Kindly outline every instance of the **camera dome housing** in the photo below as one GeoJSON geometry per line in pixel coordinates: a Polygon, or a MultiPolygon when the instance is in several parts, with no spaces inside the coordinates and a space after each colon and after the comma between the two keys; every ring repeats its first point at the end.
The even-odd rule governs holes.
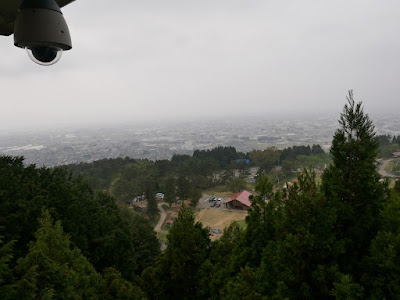
{"type": "Polygon", "coordinates": [[[33,61],[42,65],[51,65],[58,61],[63,50],[70,50],[72,46],[69,30],[60,8],[54,0],[25,0],[20,7],[14,26],[14,44],[15,46],[27,49],[29,55],[33,61]]]}

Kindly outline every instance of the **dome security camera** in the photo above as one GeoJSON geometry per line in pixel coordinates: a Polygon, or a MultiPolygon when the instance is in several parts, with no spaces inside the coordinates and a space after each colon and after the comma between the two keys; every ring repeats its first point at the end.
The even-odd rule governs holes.
{"type": "Polygon", "coordinates": [[[61,58],[62,50],[70,50],[72,46],[69,30],[60,8],[54,0],[24,0],[19,10],[14,27],[14,45],[21,48],[25,48],[28,52],[29,57],[36,63],[46,66],[56,63],[61,58]]]}

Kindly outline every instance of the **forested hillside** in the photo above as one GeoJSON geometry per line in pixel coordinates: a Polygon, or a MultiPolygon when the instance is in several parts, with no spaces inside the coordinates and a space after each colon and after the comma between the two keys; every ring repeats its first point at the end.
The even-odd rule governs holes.
{"type": "Polygon", "coordinates": [[[259,159],[264,165],[259,164],[259,176],[244,228],[233,222],[218,240],[210,242],[208,231],[199,223],[195,223],[193,210],[183,205],[167,237],[168,247],[161,253],[155,235],[147,221],[122,205],[117,205],[115,199],[104,191],[95,191],[83,178],[71,174],[64,168],[49,169],[23,165],[22,158],[0,157],[0,224],[1,228],[0,299],[50,299],[54,298],[97,299],[400,299],[400,183],[396,182],[392,190],[375,169],[379,151],[379,143],[372,122],[360,103],[355,102],[350,91],[335,133],[330,153],[332,160],[323,173],[320,184],[313,170],[303,170],[294,184],[284,189],[273,189],[272,178],[265,175],[273,170],[275,164],[269,160],[271,152],[284,161],[297,156],[323,155],[318,147],[293,148],[280,151],[273,149],[241,155],[233,149],[220,149],[195,152],[194,156],[176,156],[170,161],[137,161],[126,158],[111,162],[116,169],[100,167],[108,163],[104,161],[78,165],[71,168],[89,176],[89,180],[100,190],[110,191],[121,199],[128,199],[147,190],[154,191],[163,187],[177,193],[178,197],[188,196],[190,190],[212,186],[233,168],[237,168],[241,158],[259,159]],[[105,181],[94,181],[98,177],[105,181]]]}
{"type": "Polygon", "coordinates": [[[391,157],[393,152],[397,152],[400,151],[400,136],[393,136],[393,137],[389,135],[379,135],[378,137],[380,148],[380,156],[383,158],[389,158],[391,157]]]}
{"type": "Polygon", "coordinates": [[[245,178],[249,175],[249,168],[256,167],[258,175],[267,174],[275,184],[295,178],[300,169],[313,167],[322,170],[328,165],[331,160],[329,154],[324,152],[318,144],[311,146],[293,146],[282,150],[272,147],[262,150],[254,150],[248,153],[240,153],[233,147],[217,147],[210,150],[195,150],[192,156],[188,155],[174,155],[171,160],[137,160],[129,158],[105,159],[97,161],[65,166],[76,175],[82,175],[95,190],[107,191],[119,201],[127,202],[150,191],[154,193],[161,192],[166,195],[166,201],[171,203],[177,199],[192,199],[191,195],[216,186],[226,186],[227,190],[234,192],[246,188],[245,178]]]}
{"type": "Polygon", "coordinates": [[[29,298],[41,298],[51,294],[64,293],[65,297],[76,297],[69,293],[85,298],[83,293],[86,287],[80,285],[90,285],[85,276],[91,276],[88,271],[96,276],[94,289],[105,283],[99,274],[104,271],[104,277],[110,272],[133,282],[135,277],[154,262],[159,252],[159,244],[151,227],[141,216],[123,207],[119,208],[112,197],[105,193],[95,192],[80,178],[74,178],[64,169],[53,170],[32,166],[24,167],[22,157],[0,157],[0,221],[2,264],[0,268],[1,280],[0,299],[29,298]],[[73,281],[61,279],[64,271],[73,273],[73,281]],[[47,283],[45,279],[53,276],[50,274],[59,274],[59,278],[47,283]],[[73,259],[77,265],[84,263],[87,267],[79,266],[74,270],[73,259]],[[26,293],[25,297],[18,293],[26,293]],[[70,254],[71,247],[74,252],[70,254]],[[42,262],[40,256],[46,261],[42,262]],[[57,220],[54,226],[53,220],[57,220]]]}

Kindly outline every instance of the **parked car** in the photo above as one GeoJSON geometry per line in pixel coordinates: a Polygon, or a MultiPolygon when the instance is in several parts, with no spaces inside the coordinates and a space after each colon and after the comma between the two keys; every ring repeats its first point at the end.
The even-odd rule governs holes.
{"type": "Polygon", "coordinates": [[[210,202],[212,202],[216,200],[216,197],[215,196],[211,196],[208,200],[210,202]]]}
{"type": "Polygon", "coordinates": [[[217,204],[216,205],[217,208],[221,207],[221,203],[219,203],[217,204]]]}
{"type": "Polygon", "coordinates": [[[216,202],[212,202],[210,206],[211,207],[212,207],[216,206],[216,202]]]}

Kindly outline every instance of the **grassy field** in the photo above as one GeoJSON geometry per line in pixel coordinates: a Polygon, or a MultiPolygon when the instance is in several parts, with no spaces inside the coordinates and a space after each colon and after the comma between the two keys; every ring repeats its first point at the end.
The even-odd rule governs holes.
{"type": "MultiPolygon", "coordinates": [[[[247,215],[247,211],[233,210],[211,209],[205,209],[197,213],[195,221],[203,223],[203,227],[209,226],[212,228],[219,229],[223,230],[224,228],[229,226],[233,221],[239,221],[239,224],[245,226],[244,220],[247,215]]],[[[213,236],[211,236],[211,239],[214,240],[220,237],[221,235],[216,234],[213,236]]]]}
{"type": "Polygon", "coordinates": [[[246,221],[244,220],[238,220],[237,223],[239,226],[240,227],[243,229],[246,229],[247,227],[246,221]]]}
{"type": "Polygon", "coordinates": [[[395,176],[400,170],[400,159],[392,159],[387,165],[386,170],[394,174],[395,176]]]}
{"type": "Polygon", "coordinates": [[[204,190],[203,192],[204,194],[217,195],[219,196],[224,195],[230,195],[231,193],[226,186],[217,186],[215,187],[207,189],[209,190],[204,190]]]}

